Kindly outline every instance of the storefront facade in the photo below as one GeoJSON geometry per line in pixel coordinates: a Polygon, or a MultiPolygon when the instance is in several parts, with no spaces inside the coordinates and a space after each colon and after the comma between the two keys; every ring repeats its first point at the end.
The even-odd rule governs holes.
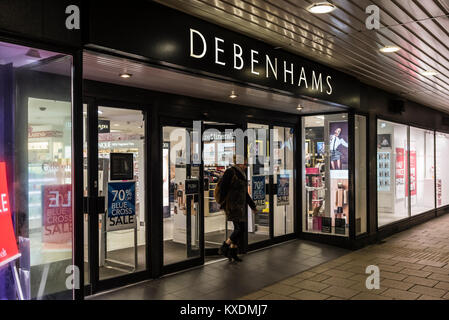
{"type": "MultiPolygon", "coordinates": [[[[259,215],[249,213],[242,249],[246,252],[289,240],[299,238],[352,248],[358,248],[448,211],[447,187],[449,179],[443,162],[449,150],[447,115],[361,83],[357,79],[338,71],[161,5],[139,1],[122,9],[99,1],[81,3],[81,30],[64,28],[67,16],[65,1],[49,1],[50,10],[32,21],[28,15],[45,11],[10,3],[7,9],[24,14],[14,20],[31,22],[25,27],[10,20],[1,25],[0,52],[1,104],[0,162],[5,163],[9,197],[16,239],[21,256],[16,261],[24,299],[80,298],[108,289],[200,265],[217,254],[218,247],[232,229],[214,200],[214,189],[220,176],[233,162],[234,155],[242,155],[249,163],[248,175],[249,191],[258,204],[259,215]],[[69,287],[66,280],[75,265],[81,289],[69,287]],[[213,90],[240,97],[218,99],[212,95],[213,90]],[[283,98],[294,104],[293,110],[281,109],[283,98]],[[305,109],[295,110],[298,103],[305,109]]],[[[18,285],[7,263],[0,270],[4,298],[16,298],[18,285]]]]}

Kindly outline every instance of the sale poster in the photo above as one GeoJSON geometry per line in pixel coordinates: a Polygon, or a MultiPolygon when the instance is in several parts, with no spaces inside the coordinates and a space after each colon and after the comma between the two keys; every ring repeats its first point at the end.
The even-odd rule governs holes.
{"type": "Polygon", "coordinates": [[[253,176],[252,179],[252,198],[258,208],[265,208],[266,194],[266,189],[265,180],[266,180],[265,176],[253,176]]]}
{"type": "Polygon", "coordinates": [[[108,220],[106,225],[108,231],[131,229],[137,227],[136,212],[135,182],[110,182],[108,185],[108,205],[107,216],[108,220]]]}
{"type": "Polygon", "coordinates": [[[405,179],[406,179],[405,171],[406,173],[406,160],[404,148],[396,148],[396,172],[395,176],[396,180],[396,199],[403,199],[406,194],[406,189],[405,187],[406,183],[405,179]]]}
{"type": "Polygon", "coordinates": [[[416,151],[411,151],[410,154],[410,192],[411,196],[415,196],[417,193],[417,164],[416,151]]]}
{"type": "Polygon", "coordinates": [[[6,174],[6,165],[2,162],[0,165],[0,267],[1,267],[11,262],[20,257],[14,232],[12,221],[12,215],[10,206],[9,197],[6,174]]]}
{"type": "Polygon", "coordinates": [[[67,244],[67,249],[71,249],[72,233],[73,231],[71,185],[44,185],[42,188],[43,214],[43,226],[42,241],[46,244],[67,244]]]}
{"type": "Polygon", "coordinates": [[[289,182],[290,178],[289,174],[278,174],[277,177],[277,206],[288,206],[290,202],[289,201],[289,182]]]}

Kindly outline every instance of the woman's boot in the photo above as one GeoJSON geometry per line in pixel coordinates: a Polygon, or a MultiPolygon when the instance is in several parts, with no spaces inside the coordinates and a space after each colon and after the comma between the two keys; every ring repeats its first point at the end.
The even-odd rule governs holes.
{"type": "Polygon", "coordinates": [[[230,248],[229,251],[229,258],[237,262],[242,262],[243,260],[239,258],[237,254],[238,254],[238,248],[230,248]]]}
{"type": "Polygon", "coordinates": [[[222,245],[219,249],[219,254],[229,258],[229,253],[230,247],[226,242],[225,240],[222,245]]]}

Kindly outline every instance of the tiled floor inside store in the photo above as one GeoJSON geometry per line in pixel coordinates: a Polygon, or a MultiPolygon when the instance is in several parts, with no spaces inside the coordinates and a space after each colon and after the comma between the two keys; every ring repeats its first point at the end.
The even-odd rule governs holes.
{"type": "Polygon", "coordinates": [[[93,296],[87,299],[152,300],[228,300],[237,299],[244,296],[316,266],[346,254],[348,250],[302,240],[296,240],[247,254],[241,257],[245,260],[241,263],[232,264],[225,260],[209,262],[207,265],[155,280],[151,280],[124,288],[93,296]]]}

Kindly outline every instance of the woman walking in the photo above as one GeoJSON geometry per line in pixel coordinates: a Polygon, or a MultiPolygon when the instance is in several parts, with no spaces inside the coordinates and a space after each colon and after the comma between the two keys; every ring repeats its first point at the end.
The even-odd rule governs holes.
{"type": "Polygon", "coordinates": [[[238,249],[242,244],[242,240],[244,232],[245,223],[247,218],[246,211],[246,206],[249,205],[253,212],[257,212],[255,204],[248,193],[248,183],[246,175],[247,163],[243,156],[234,156],[234,165],[226,170],[217,187],[218,188],[216,198],[221,207],[226,212],[227,221],[232,221],[234,228],[233,232],[227,240],[223,242],[219,252],[230,259],[230,261],[239,262],[243,261],[238,256],[238,249]]]}

